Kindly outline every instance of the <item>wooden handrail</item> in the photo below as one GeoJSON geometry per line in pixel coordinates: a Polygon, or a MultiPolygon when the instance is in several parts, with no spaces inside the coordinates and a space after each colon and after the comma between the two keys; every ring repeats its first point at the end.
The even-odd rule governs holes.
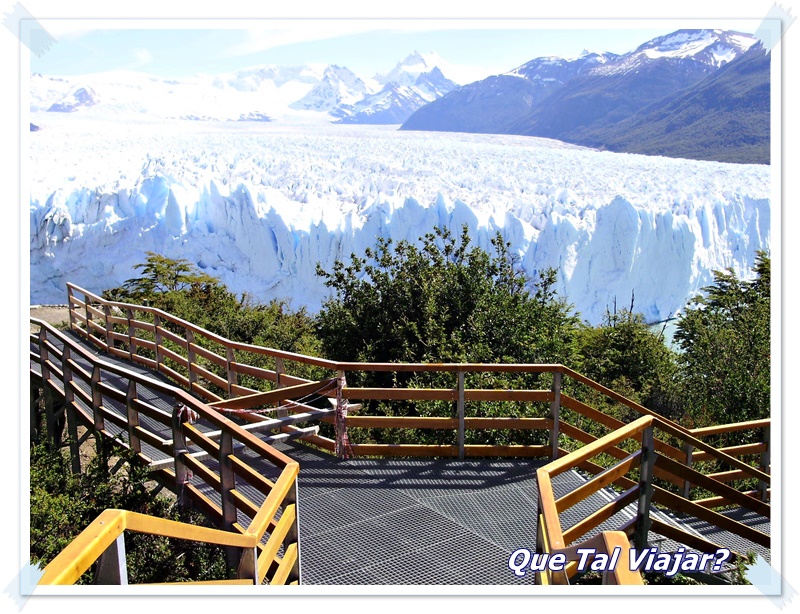
{"type": "MultiPolygon", "coordinates": [[[[69,378],[59,371],[57,384],[61,383],[74,394],[75,400],[87,404],[93,415],[84,415],[84,423],[90,428],[103,429],[103,418],[129,432],[132,447],[134,438],[170,451],[176,464],[175,478],[179,481],[178,462],[192,467],[208,485],[220,492],[225,503],[225,482],[214,475],[213,471],[198,462],[201,456],[196,453],[188,454],[184,440],[185,436],[216,458],[222,453],[222,448],[210,440],[205,433],[187,423],[181,425],[175,416],[148,406],[136,397],[136,391],[144,389],[175,400],[195,412],[205,422],[218,428],[218,436],[246,447],[253,453],[281,470],[280,476],[275,484],[265,480],[264,503],[260,506],[253,504],[236,493],[228,494],[228,506],[232,505],[231,497],[239,501],[240,508],[255,515],[245,535],[190,525],[128,513],[124,515],[103,515],[58,558],[55,567],[56,581],[46,575],[47,582],[70,583],[75,581],[102,552],[125,530],[148,532],[169,537],[214,543],[231,547],[258,548],[265,533],[275,526],[274,517],[286,501],[296,482],[298,467],[296,462],[183,390],[120,366],[106,361],[43,321],[31,318],[31,322],[39,327],[39,346],[44,355],[69,366],[69,378]],[[129,424],[130,417],[139,411],[180,435],[180,447],[173,440],[166,441],[141,429],[137,419],[129,424]],[[116,376],[128,382],[128,392],[111,387],[100,374],[116,376]],[[128,406],[128,413],[116,414],[103,404],[104,396],[128,406]],[[92,386],[92,395],[83,394],[71,379],[81,377],[92,386]],[[63,349],[48,355],[48,347],[57,350],[57,346],[40,338],[58,339],[63,349]],[[86,361],[92,367],[87,371],[79,368],[76,360],[86,361]],[[108,526],[113,526],[116,536],[108,531],[108,526]],[[64,560],[74,560],[73,565],[64,564],[64,560]]],[[[185,484],[185,491],[202,502],[214,513],[214,505],[192,485],[185,484]]],[[[150,465],[150,460],[136,448],[139,458],[150,465]]],[[[83,415],[81,405],[74,403],[72,409],[83,415]]],[[[251,478],[247,481],[258,488],[260,482],[251,478]]],[[[281,526],[283,531],[290,520],[285,520],[281,526]]],[[[296,514],[291,524],[296,527],[296,514]]],[[[154,469],[156,475],[163,469],[154,469]]]]}
{"type": "Polygon", "coordinates": [[[69,585],[75,583],[121,534],[128,531],[236,548],[254,548],[257,544],[255,537],[160,518],[124,510],[108,509],[104,511],[47,565],[38,585],[69,585]]]}

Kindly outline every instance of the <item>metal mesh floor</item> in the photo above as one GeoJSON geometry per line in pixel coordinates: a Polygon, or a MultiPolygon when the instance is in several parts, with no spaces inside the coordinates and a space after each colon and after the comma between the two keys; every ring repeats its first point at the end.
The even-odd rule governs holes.
{"type": "Polygon", "coordinates": [[[304,584],[372,585],[450,585],[533,584],[533,574],[518,578],[508,567],[509,555],[518,548],[535,549],[536,501],[535,471],[542,463],[527,461],[379,460],[340,460],[296,443],[276,446],[300,462],[301,468],[298,486],[302,551],[302,580],[304,584]]]}

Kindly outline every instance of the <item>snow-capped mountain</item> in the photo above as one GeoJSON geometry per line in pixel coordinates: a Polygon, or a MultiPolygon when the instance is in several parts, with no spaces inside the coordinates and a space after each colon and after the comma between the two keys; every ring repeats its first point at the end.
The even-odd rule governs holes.
{"type": "Polygon", "coordinates": [[[318,111],[332,111],[338,107],[345,105],[351,105],[360,100],[366,95],[373,93],[374,89],[370,87],[354,73],[347,68],[331,65],[326,67],[320,80],[304,97],[292,103],[290,107],[294,109],[302,109],[318,111]]]}
{"type": "Polygon", "coordinates": [[[551,56],[534,59],[502,75],[492,76],[480,81],[455,88],[432,104],[422,107],[407,119],[401,128],[408,130],[435,130],[484,133],[507,133],[509,125],[533,110],[548,95],[576,76],[618,57],[614,53],[599,54],[586,51],[576,58],[566,59],[551,56]]]}
{"type": "Polygon", "coordinates": [[[458,87],[458,84],[446,77],[439,66],[435,65],[436,61],[443,63],[441,59],[434,53],[424,55],[414,52],[401,61],[388,73],[375,76],[374,81],[384,86],[378,91],[365,96],[354,104],[342,104],[331,114],[340,119],[338,123],[365,124],[402,124],[416,111],[428,103],[436,100],[458,87]]]}
{"type": "Polygon", "coordinates": [[[90,107],[98,104],[99,102],[97,95],[90,87],[79,87],[62,98],[57,102],[52,104],[47,110],[50,112],[75,112],[82,108],[90,107]]]}
{"type": "Polygon", "coordinates": [[[736,32],[719,30],[690,30],[684,29],[646,42],[633,51],[620,57],[614,62],[605,63],[604,68],[597,68],[595,74],[609,74],[629,72],[657,60],[664,60],[674,63],[692,63],[714,69],[718,68],[740,56],[758,41],[754,36],[736,32]]]}
{"type": "Polygon", "coordinates": [[[574,77],[605,64],[616,61],[620,56],[609,52],[599,53],[584,50],[578,57],[569,59],[551,56],[534,59],[510,71],[506,74],[523,77],[535,83],[539,83],[546,87],[551,87],[562,85],[574,77]]]}
{"type": "Polygon", "coordinates": [[[582,145],[606,146],[601,133],[610,127],[633,116],[653,104],[692,86],[741,56],[757,42],[755,36],[722,30],[680,30],[647,42],[627,54],[593,53],[586,52],[573,59],[550,57],[537,58],[505,74],[526,80],[525,86],[496,76],[460,88],[420,109],[403,124],[402,129],[501,133],[548,137],[582,145]]]}

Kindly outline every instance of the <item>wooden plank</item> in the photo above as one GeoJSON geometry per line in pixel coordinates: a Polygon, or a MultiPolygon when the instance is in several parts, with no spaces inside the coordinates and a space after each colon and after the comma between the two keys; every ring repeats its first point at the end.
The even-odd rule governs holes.
{"type": "Polygon", "coordinates": [[[140,330],[144,330],[155,334],[155,324],[147,322],[133,319],[129,321],[129,326],[135,329],[140,330]]]}
{"type": "MultiPolygon", "coordinates": [[[[491,417],[467,417],[465,420],[465,425],[467,429],[502,429],[525,430],[549,430],[552,426],[552,421],[548,418],[535,418],[491,417]]],[[[351,418],[348,417],[348,426],[351,418]]]]}
{"type": "Polygon", "coordinates": [[[259,390],[243,386],[236,384],[231,384],[231,391],[232,395],[237,396],[246,396],[260,392],[262,392],[259,390]]]}
{"type": "Polygon", "coordinates": [[[290,490],[295,486],[295,482],[299,471],[299,466],[295,461],[285,467],[281,474],[276,481],[274,486],[267,496],[263,504],[256,515],[252,520],[247,530],[247,534],[254,537],[258,540],[263,536],[270,523],[274,518],[278,510],[283,504],[286,497],[290,490]]]}
{"type": "Polygon", "coordinates": [[[567,395],[561,392],[561,401],[562,407],[572,410],[612,430],[616,430],[625,426],[624,423],[582,402],[567,395]]]}
{"type": "Polygon", "coordinates": [[[225,390],[227,390],[227,380],[217,375],[206,369],[198,364],[194,364],[193,367],[193,371],[207,380],[212,383],[225,390]]]}
{"type": "Polygon", "coordinates": [[[762,428],[769,428],[771,421],[770,419],[763,419],[751,421],[698,428],[689,430],[692,436],[699,438],[714,435],[740,431],[745,430],[754,430],[762,428]]]}
{"type": "Polygon", "coordinates": [[[766,548],[770,548],[770,536],[720,514],[658,487],[654,487],[652,501],[666,506],[676,511],[687,513],[720,528],[731,532],[766,548]]]}
{"type": "MultiPolygon", "coordinates": [[[[597,440],[598,438],[571,425],[562,421],[559,421],[562,432],[566,435],[586,444],[597,440]]],[[[628,452],[617,447],[610,447],[602,452],[619,460],[625,459],[628,455],[628,452]]]]}
{"type": "MultiPolygon", "coordinates": [[[[735,504],[722,496],[715,496],[717,497],[712,497],[695,500],[692,502],[703,507],[714,508],[735,504]]],[[[761,490],[749,490],[747,491],[740,491],[745,495],[756,498],[760,498],[761,494],[761,490]]],[[[766,493],[770,494],[770,489],[768,489],[766,493]]],[[[766,500],[770,500],[768,496],[766,500]]]]}
{"type": "Polygon", "coordinates": [[[144,442],[159,450],[165,450],[168,441],[145,429],[140,426],[138,426],[134,429],[139,439],[144,442]]]}
{"type": "Polygon", "coordinates": [[[236,457],[231,458],[232,468],[236,476],[243,478],[248,483],[260,492],[266,495],[273,489],[274,483],[253,469],[247,463],[236,457]]]}
{"type": "Polygon", "coordinates": [[[184,454],[182,459],[186,467],[198,476],[209,486],[219,493],[221,486],[219,476],[201,461],[189,454],[184,454]]]}
{"type": "Polygon", "coordinates": [[[455,429],[458,425],[458,418],[424,417],[393,416],[347,416],[347,428],[399,428],[422,429],[455,429]]]}
{"type": "Polygon", "coordinates": [[[128,319],[124,317],[109,315],[108,320],[109,323],[114,325],[127,326],[128,324],[128,319]]]}
{"type": "Polygon", "coordinates": [[[186,362],[186,357],[178,353],[173,351],[166,347],[162,345],[159,349],[160,354],[165,358],[168,358],[176,363],[180,365],[185,366],[186,362]]]}
{"type": "Polygon", "coordinates": [[[178,345],[184,349],[184,350],[188,349],[188,343],[186,339],[164,327],[165,326],[158,326],[158,331],[162,336],[164,338],[178,345]]]}
{"type": "Polygon", "coordinates": [[[277,381],[277,375],[275,371],[270,370],[233,361],[230,365],[232,370],[238,373],[251,376],[260,379],[275,382],[277,381]]]}
{"type": "Polygon", "coordinates": [[[186,438],[215,458],[219,457],[219,444],[208,438],[207,436],[194,426],[188,423],[183,423],[182,429],[186,438]]]}
{"type": "Polygon", "coordinates": [[[670,459],[657,454],[656,464],[665,470],[680,478],[684,479],[713,493],[723,497],[757,513],[769,518],[771,514],[771,509],[769,505],[746,495],[693,469],[680,464],[670,459]]]}
{"type": "Polygon", "coordinates": [[[563,535],[564,543],[569,544],[575,541],[623,509],[629,504],[638,498],[639,488],[637,484],[616,497],[615,499],[594,512],[564,532],[563,535]]]}
{"type": "Polygon", "coordinates": [[[451,389],[393,388],[353,388],[347,387],[342,390],[343,396],[351,400],[355,399],[361,400],[443,400],[456,402],[457,398],[457,392],[455,388],[451,389]]]}
{"type": "MultiPolygon", "coordinates": [[[[693,533],[689,533],[678,528],[653,518],[651,518],[651,530],[667,538],[687,546],[697,551],[707,553],[715,553],[723,547],[698,535],[693,533]]],[[[731,552],[738,558],[743,558],[739,553],[731,552]]]]}
{"type": "Polygon", "coordinates": [[[220,409],[247,409],[275,403],[288,399],[294,399],[313,394],[317,394],[335,389],[337,379],[314,382],[262,392],[244,397],[239,397],[218,402],[209,403],[209,406],[220,409]]]}
{"type": "Polygon", "coordinates": [[[646,428],[651,426],[653,419],[647,415],[625,426],[614,431],[570,454],[566,457],[559,458],[546,466],[550,477],[558,475],[572,468],[582,461],[588,460],[602,453],[606,450],[627,439],[636,438],[646,428]]]}
{"type": "Polygon", "coordinates": [[[732,481],[746,479],[750,477],[747,473],[741,470],[733,470],[729,471],[707,474],[709,478],[722,482],[727,483],[732,481]]]}
{"type": "Polygon", "coordinates": [[[448,372],[455,373],[459,371],[470,372],[516,373],[535,373],[556,372],[562,370],[563,366],[555,364],[490,363],[385,363],[333,362],[327,361],[332,370],[371,372],[448,372]]]}
{"type": "MultiPolygon", "coordinates": [[[[769,484],[770,480],[769,475],[749,466],[744,462],[731,455],[725,448],[721,449],[716,449],[708,444],[688,434],[685,434],[669,425],[662,420],[658,420],[656,427],[668,433],[681,438],[687,443],[691,444],[696,450],[700,450],[700,452],[694,452],[694,459],[713,457],[726,463],[733,467],[747,471],[751,475],[769,484]]],[[[766,449],[766,444],[755,444],[752,449],[760,452],[766,449]]],[[[673,457],[680,460],[681,456],[673,457]]]]}
{"type": "Polygon", "coordinates": [[[119,402],[124,405],[126,402],[126,397],[125,393],[110,385],[106,382],[101,380],[97,385],[103,395],[112,399],[119,402]]]}
{"type": "Polygon", "coordinates": [[[292,526],[295,522],[297,517],[296,510],[296,504],[291,504],[286,506],[282,513],[280,520],[277,523],[262,551],[258,558],[259,578],[259,583],[263,581],[270,563],[277,554],[284,540],[292,526]]]}
{"type": "Polygon", "coordinates": [[[553,394],[551,390],[505,390],[483,389],[465,389],[465,401],[494,401],[499,402],[504,401],[527,402],[551,402],[553,394]]]}
{"type": "Polygon", "coordinates": [[[162,362],[159,367],[159,371],[167,376],[176,382],[184,388],[188,389],[189,385],[189,380],[184,376],[170,367],[167,366],[162,362]]]}
{"type": "Polygon", "coordinates": [[[237,510],[242,511],[247,517],[254,518],[258,511],[259,507],[241,492],[235,489],[231,489],[229,494],[237,510]]]}
{"type": "Polygon", "coordinates": [[[555,503],[555,498],[549,473],[541,467],[536,473],[539,492],[539,507],[542,523],[542,527],[548,543],[550,552],[563,548],[566,544],[561,527],[561,525],[555,503]]]}
{"type": "MultiPolygon", "coordinates": [[[[746,444],[719,448],[718,450],[732,457],[736,457],[754,454],[759,454],[769,449],[766,443],[755,443],[753,444],[746,444]]],[[[694,461],[706,461],[715,459],[719,460],[718,458],[704,451],[700,451],[698,452],[694,452],[693,457],[694,461]]]]}
{"type": "Polygon", "coordinates": [[[578,487],[574,490],[558,499],[555,502],[558,513],[560,513],[612,483],[616,481],[619,477],[626,475],[629,470],[638,462],[641,456],[641,449],[639,449],[615,465],[606,469],[578,487]]]}
{"type": "Polygon", "coordinates": [[[143,348],[155,352],[156,348],[155,342],[148,340],[135,337],[131,339],[131,344],[137,348],[143,348]]]}
{"type": "Polygon", "coordinates": [[[216,365],[224,368],[226,365],[226,359],[211,351],[195,343],[190,343],[189,348],[196,354],[216,364],[216,365]]]}
{"type": "Polygon", "coordinates": [[[289,545],[277,570],[270,581],[270,585],[281,585],[285,584],[297,560],[298,554],[298,545],[295,543],[289,545]]]}
{"type": "Polygon", "coordinates": [[[156,370],[157,364],[155,360],[134,354],[132,358],[134,363],[139,363],[144,365],[151,369],[156,370]]]}
{"type": "Polygon", "coordinates": [[[171,414],[164,411],[144,401],[140,398],[136,398],[132,402],[134,408],[138,412],[162,424],[166,427],[171,427],[171,414]]]}

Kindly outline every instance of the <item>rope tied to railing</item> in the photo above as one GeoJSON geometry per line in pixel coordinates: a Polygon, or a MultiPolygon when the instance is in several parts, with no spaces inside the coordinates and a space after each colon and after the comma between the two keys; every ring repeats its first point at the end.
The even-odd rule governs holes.
{"type": "Polygon", "coordinates": [[[342,390],[346,385],[345,378],[343,374],[338,380],[336,392],[335,427],[335,452],[338,458],[349,459],[352,455],[352,449],[348,438],[346,421],[348,404],[343,397],[342,390]]]}
{"type": "Polygon", "coordinates": [[[320,387],[305,395],[296,399],[290,399],[288,403],[281,404],[276,406],[257,409],[245,408],[228,408],[216,405],[213,408],[217,411],[235,415],[272,413],[284,409],[293,409],[299,404],[309,404],[320,399],[326,398],[325,392],[327,392],[336,386],[336,380],[332,380],[321,385],[320,387]]]}

